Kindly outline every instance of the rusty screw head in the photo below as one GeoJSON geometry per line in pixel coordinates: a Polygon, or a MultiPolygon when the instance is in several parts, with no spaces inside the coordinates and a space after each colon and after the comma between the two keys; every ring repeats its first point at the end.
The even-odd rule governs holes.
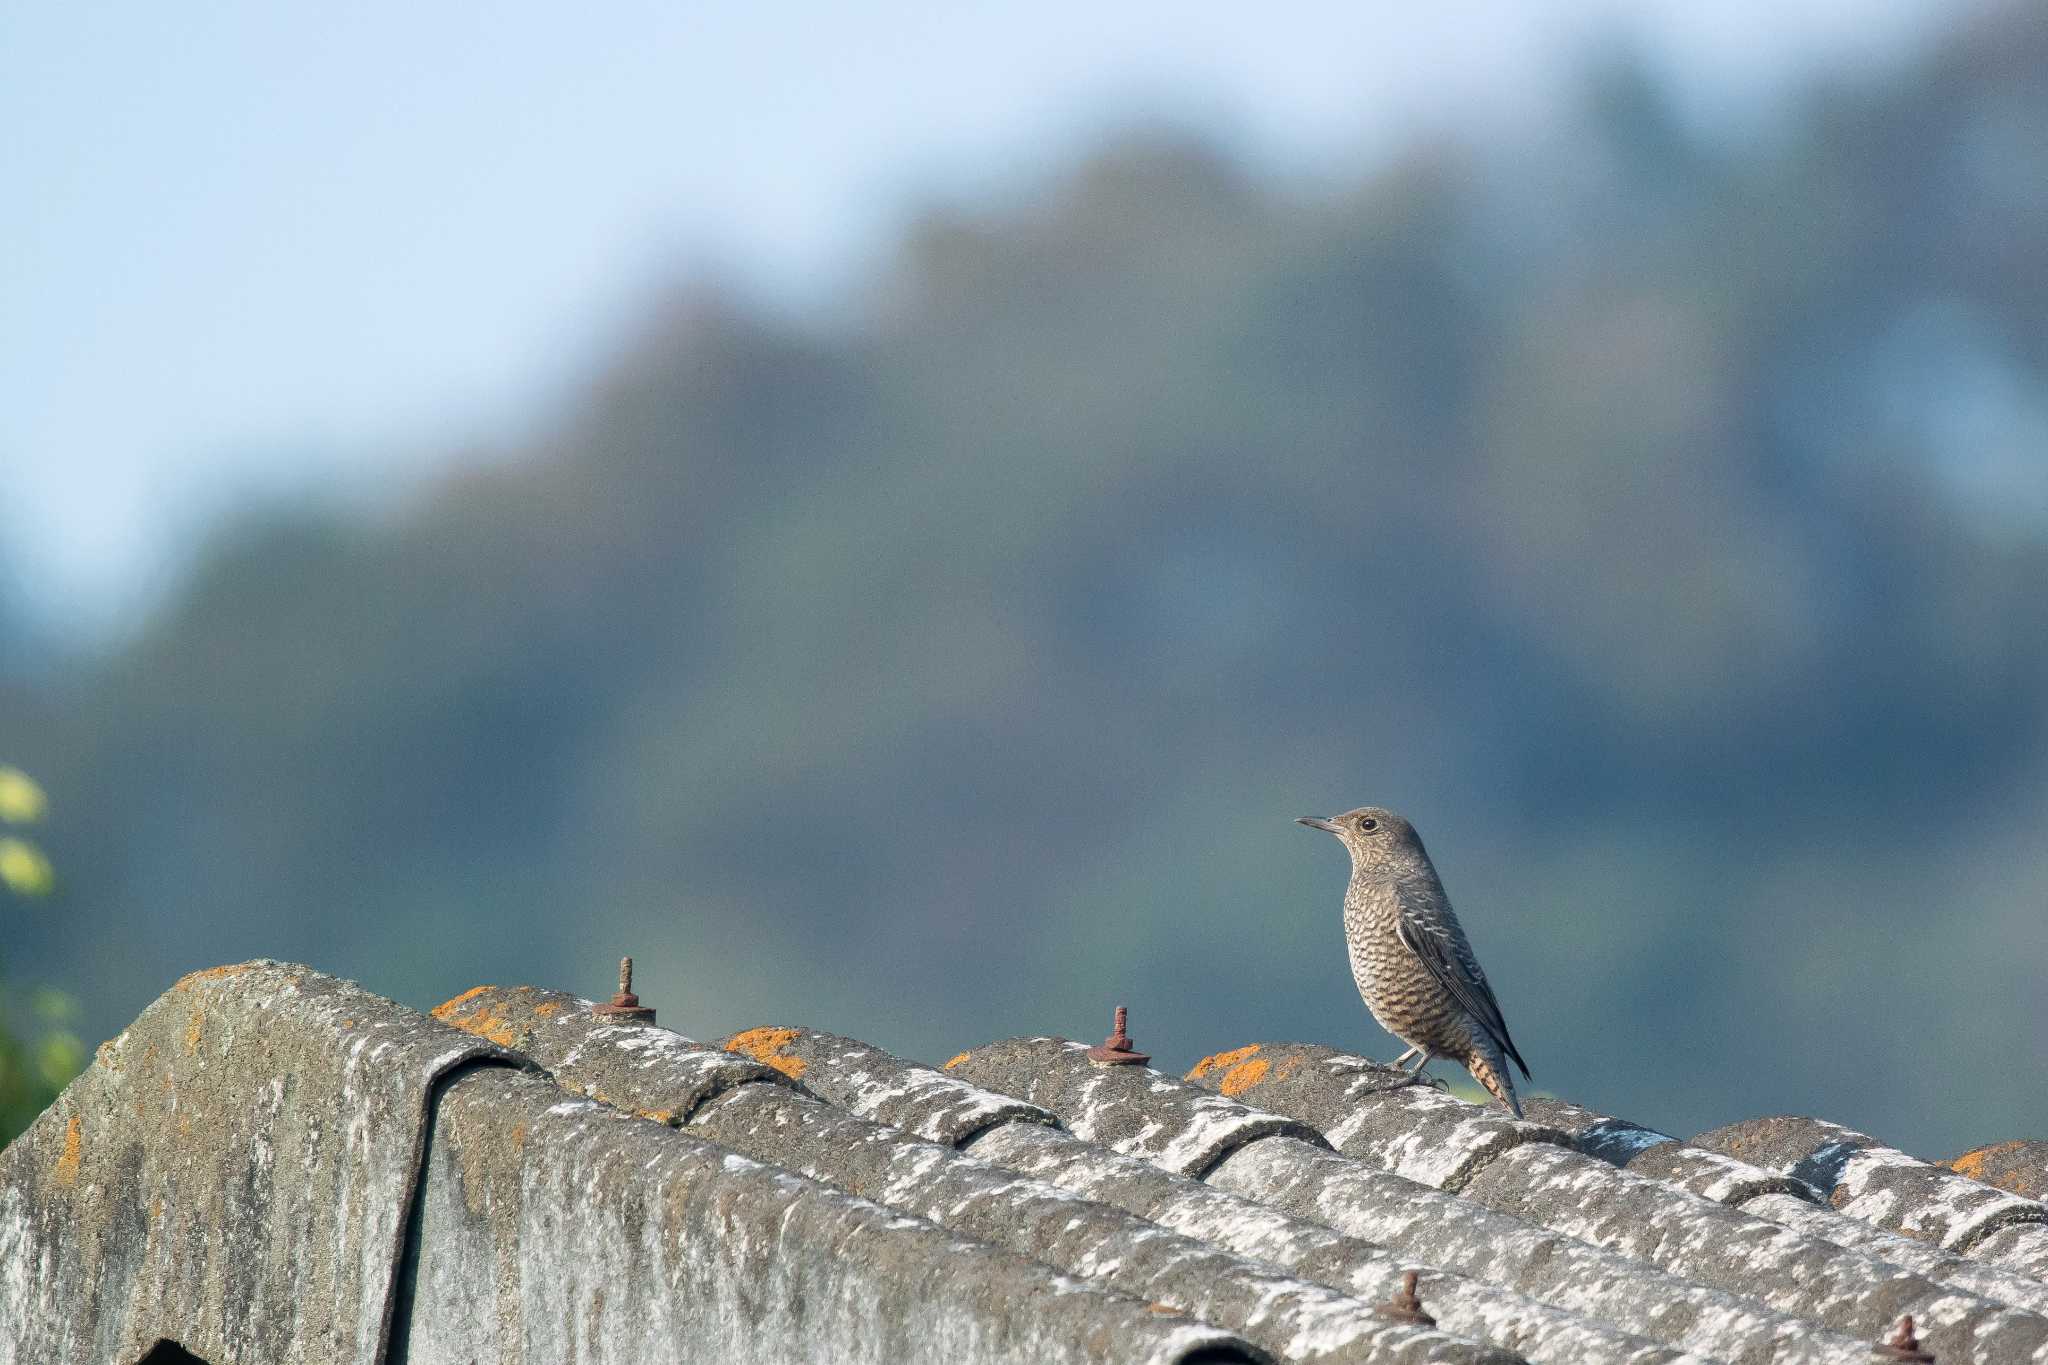
{"type": "Polygon", "coordinates": [[[1089,1049],[1087,1055],[1094,1062],[1104,1065],[1142,1065],[1150,1062],[1150,1056],[1133,1050],[1131,1039],[1126,1034],[1127,1008],[1120,1005],[1115,1008],[1113,1031],[1101,1046],[1089,1049]]]}
{"type": "Polygon", "coordinates": [[[592,1013],[614,1021],[653,1024],[657,1012],[651,1007],[643,1007],[632,990],[632,958],[626,957],[621,960],[618,991],[609,1003],[593,1006],[592,1013]]]}
{"type": "Polygon", "coordinates": [[[1899,1362],[1905,1365],[1933,1365],[1935,1357],[1922,1349],[1915,1333],[1913,1317],[1907,1315],[1902,1318],[1890,1337],[1874,1348],[1873,1359],[1882,1362],[1899,1362]]]}
{"type": "Polygon", "coordinates": [[[1417,1326],[1436,1327],[1436,1319],[1424,1310],[1417,1292],[1418,1272],[1409,1269],[1403,1273],[1400,1287],[1378,1311],[1384,1316],[1417,1326]]]}

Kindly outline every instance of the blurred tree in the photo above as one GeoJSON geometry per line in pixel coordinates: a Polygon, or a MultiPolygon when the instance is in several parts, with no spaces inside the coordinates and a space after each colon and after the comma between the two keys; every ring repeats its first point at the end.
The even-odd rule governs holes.
{"type": "Polygon", "coordinates": [[[1543,1084],[1687,1132],[1777,1103],[1942,1149],[2009,1134],[2026,1115],[1983,1048],[1982,1001],[2015,999],[2013,1028],[2048,1039],[2037,923],[2048,872],[2030,840],[2048,816],[2048,499],[2038,473],[2048,401],[2048,196],[2033,169],[2048,121],[2048,23],[2015,5],[1863,86],[1818,86],[1736,132],[1688,124],[1626,53],[1590,74],[1573,126],[1505,130],[1488,145],[1432,141],[1342,191],[1293,193],[1184,138],[1133,137],[999,208],[934,214],[910,235],[866,313],[803,328],[701,287],[664,300],[556,427],[380,521],[315,507],[258,509],[209,544],[182,591],[119,648],[1,698],[9,754],[67,795],[51,855],[94,919],[39,914],[7,943],[13,966],[38,979],[90,974],[88,1036],[120,1027],[183,970],[260,955],[298,958],[427,1005],[478,979],[542,979],[634,949],[654,981],[665,956],[687,1027],[718,1032],[787,1014],[917,1053],[1013,1031],[1100,1033],[1105,1005],[1130,994],[1158,1056],[1284,1035],[1372,1044],[1336,950],[1330,869],[1285,818],[1369,798],[1406,806],[1426,827],[1543,1084]],[[1880,989],[1906,969],[1920,1015],[1909,1037],[1880,989]],[[1864,1043],[1820,1069],[1802,1027],[1864,1043]]]}

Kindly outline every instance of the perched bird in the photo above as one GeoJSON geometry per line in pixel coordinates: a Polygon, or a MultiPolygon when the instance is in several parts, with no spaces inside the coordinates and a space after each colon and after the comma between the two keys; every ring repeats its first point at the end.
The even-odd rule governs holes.
{"type": "Polygon", "coordinates": [[[1365,1004],[1381,1026],[1410,1046],[1392,1065],[1417,1060],[1401,1085],[1417,1083],[1431,1058],[1442,1056],[1462,1063],[1485,1089],[1518,1118],[1523,1115],[1506,1061],[1510,1057],[1528,1079],[1528,1068],[1509,1036],[1501,1010],[1416,831],[1405,818],[1381,807],[1363,807],[1332,818],[1302,817],[1296,822],[1337,836],[1351,857],[1352,873],[1344,901],[1344,924],[1353,976],[1365,1004]]]}

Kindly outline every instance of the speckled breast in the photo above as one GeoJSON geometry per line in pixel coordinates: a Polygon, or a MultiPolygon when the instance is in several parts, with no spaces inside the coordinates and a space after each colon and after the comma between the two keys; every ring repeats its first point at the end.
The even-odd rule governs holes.
{"type": "Polygon", "coordinates": [[[1382,1027],[1410,1045],[1423,1045],[1440,1054],[1462,1057],[1471,1042],[1463,1011],[1398,938],[1394,916],[1373,913],[1360,907],[1346,906],[1345,923],[1351,969],[1363,1002],[1382,1027]]]}

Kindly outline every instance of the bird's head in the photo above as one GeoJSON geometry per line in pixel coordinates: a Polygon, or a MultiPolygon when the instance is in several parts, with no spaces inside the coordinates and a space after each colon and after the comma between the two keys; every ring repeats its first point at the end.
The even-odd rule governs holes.
{"type": "Polygon", "coordinates": [[[1367,806],[1331,818],[1299,817],[1297,823],[1335,835],[1349,852],[1355,872],[1372,875],[1399,876],[1429,867],[1428,857],[1412,825],[1401,815],[1384,808],[1367,806]]]}

